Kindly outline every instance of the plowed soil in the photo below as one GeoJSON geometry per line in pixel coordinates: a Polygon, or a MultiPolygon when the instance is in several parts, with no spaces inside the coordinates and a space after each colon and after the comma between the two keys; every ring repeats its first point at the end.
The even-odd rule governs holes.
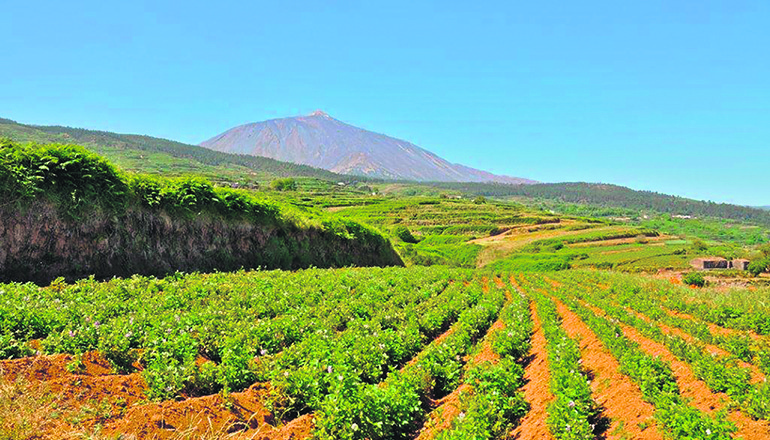
{"type": "Polygon", "coordinates": [[[639,387],[629,378],[620,372],[620,366],[614,357],[607,352],[603,344],[578,316],[572,312],[561,302],[555,301],[558,312],[563,317],[562,326],[569,336],[579,340],[582,364],[593,376],[591,387],[594,400],[604,408],[604,415],[611,419],[611,424],[607,432],[607,439],[635,439],[662,440],[663,436],[657,431],[653,417],[654,407],[643,400],[639,387]],[[647,426],[641,430],[640,426],[647,426]]]}
{"type": "MultiPolygon", "coordinates": [[[[452,423],[461,412],[460,402],[463,396],[472,391],[472,387],[464,382],[454,391],[440,400],[435,402],[436,409],[429,414],[428,419],[416,437],[417,440],[431,440],[442,431],[449,429],[452,423]]],[[[494,363],[499,361],[499,356],[493,351],[491,343],[491,335],[506,328],[504,322],[498,319],[488,330],[479,350],[468,363],[471,365],[477,365],[484,362],[490,362],[494,363]]],[[[495,284],[499,287],[503,284],[501,280],[494,278],[495,284]]],[[[510,297],[507,291],[505,296],[510,297]]]]}
{"type": "MultiPolygon", "coordinates": [[[[633,328],[622,323],[618,323],[623,330],[625,336],[639,344],[640,348],[650,355],[657,356],[670,363],[672,371],[679,386],[682,396],[691,400],[691,405],[704,412],[711,413],[726,407],[729,397],[722,393],[712,393],[704,382],[696,377],[687,363],[679,360],[663,345],[645,337],[633,328]]],[[[738,410],[732,410],[727,417],[739,427],[736,436],[746,439],[770,439],[770,424],[766,421],[753,420],[738,410]]],[[[606,316],[602,310],[584,303],[585,306],[602,316],[606,316]]]]}
{"type": "MultiPolygon", "coordinates": [[[[681,338],[688,342],[696,343],[696,339],[692,336],[681,329],[673,327],[660,323],[655,323],[664,333],[680,337],[681,338]]],[[[751,383],[757,383],[765,381],[765,375],[757,366],[741,360],[736,360],[739,366],[746,368],[751,371],[751,383]]],[[[704,344],[705,349],[711,354],[721,358],[733,358],[734,356],[720,347],[710,344],[704,344]]],[[[648,322],[651,322],[650,318],[643,314],[637,312],[631,309],[626,309],[631,313],[632,313],[648,322]]]]}
{"type": "Polygon", "coordinates": [[[0,361],[0,371],[3,411],[9,411],[10,415],[0,416],[5,427],[23,427],[28,431],[19,431],[19,437],[47,439],[87,438],[90,433],[98,431],[100,435],[110,438],[120,435],[127,439],[145,439],[230,438],[282,440],[308,438],[313,428],[313,415],[304,416],[276,428],[272,415],[263,404],[268,387],[258,384],[243,392],[230,394],[226,401],[221,395],[216,395],[146,404],[146,384],[140,372],[123,375],[113,374],[109,362],[94,353],[86,353],[82,358],[83,367],[73,373],[66,368],[75,358],[68,355],[35,356],[14,360],[0,361]]]}
{"type": "Polygon", "coordinates": [[[525,370],[525,377],[526,383],[523,388],[525,398],[530,406],[530,410],[522,420],[520,425],[511,433],[511,438],[522,440],[554,440],[546,424],[547,407],[554,398],[550,391],[550,378],[546,347],[546,342],[534,305],[531,305],[533,324],[535,331],[532,338],[532,347],[529,362],[525,370]]]}

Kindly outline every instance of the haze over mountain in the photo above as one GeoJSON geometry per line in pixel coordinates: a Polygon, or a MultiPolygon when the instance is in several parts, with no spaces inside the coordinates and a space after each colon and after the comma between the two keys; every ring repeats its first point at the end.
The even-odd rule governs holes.
{"type": "Polygon", "coordinates": [[[204,147],[223,152],[261,156],[320,168],[339,173],[389,179],[444,182],[492,182],[512,184],[529,184],[535,181],[516,177],[497,175],[458,164],[451,163],[432,153],[409,142],[355,127],[335,119],[320,110],[309,115],[276,119],[238,126],[199,144],[204,147]]]}

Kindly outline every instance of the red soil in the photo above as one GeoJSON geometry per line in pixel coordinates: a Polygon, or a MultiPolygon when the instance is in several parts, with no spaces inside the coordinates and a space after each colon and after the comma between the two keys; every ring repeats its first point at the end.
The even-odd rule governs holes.
{"type": "MultiPolygon", "coordinates": [[[[681,338],[688,342],[696,343],[696,339],[689,334],[678,328],[668,326],[662,323],[655,323],[664,333],[680,337],[681,338]]],[[[765,380],[765,374],[756,366],[741,360],[737,360],[738,365],[742,367],[750,370],[752,379],[751,380],[752,383],[758,383],[765,380]]],[[[707,351],[713,355],[724,358],[730,358],[734,357],[732,354],[721,348],[715,345],[704,343],[704,346],[707,351]]],[[[652,322],[650,318],[629,308],[626,308],[629,312],[648,322],[652,322]]]]}
{"type": "Polygon", "coordinates": [[[675,317],[686,319],[706,324],[711,332],[723,336],[747,335],[757,341],[762,341],[766,338],[752,331],[743,330],[739,330],[722,327],[718,325],[704,321],[685,313],[679,312],[663,307],[662,310],[668,314],[675,317]]]}
{"type": "MultiPolygon", "coordinates": [[[[418,440],[429,440],[434,438],[440,432],[450,428],[453,420],[461,414],[460,405],[463,396],[473,390],[470,385],[463,383],[455,390],[445,397],[435,402],[436,409],[432,411],[422,429],[416,438],[418,440]]],[[[492,348],[490,335],[505,329],[505,325],[501,320],[497,320],[489,329],[479,351],[469,362],[470,365],[477,365],[484,362],[490,362],[494,363],[499,360],[499,356],[494,352],[492,348]]]]}
{"type": "Polygon", "coordinates": [[[306,415],[292,421],[281,427],[275,427],[272,414],[262,405],[269,390],[264,384],[257,384],[243,392],[229,394],[227,401],[220,394],[182,400],[148,404],[132,408],[120,419],[107,424],[104,430],[106,434],[130,433],[137,439],[159,439],[196,438],[204,435],[221,434],[234,434],[233,438],[276,439],[293,439],[308,438],[314,426],[312,415],[306,415]]]}
{"type": "MultiPolygon", "coordinates": [[[[722,393],[712,393],[704,382],[696,378],[688,364],[679,360],[663,345],[643,336],[635,329],[622,323],[618,323],[627,337],[638,344],[642,350],[651,355],[659,357],[669,363],[680,390],[681,395],[690,400],[690,404],[696,408],[707,413],[712,413],[717,410],[726,407],[725,403],[729,401],[729,397],[722,393]]],[[[770,439],[770,421],[753,420],[738,410],[733,410],[729,412],[728,418],[735,423],[738,428],[737,436],[746,439],[770,439]]],[[[601,316],[607,316],[602,310],[585,303],[582,304],[601,316]]]]}
{"type": "MultiPolygon", "coordinates": [[[[11,360],[0,361],[0,374],[5,379],[12,381],[20,377],[29,380],[45,381],[64,376],[72,375],[67,369],[67,365],[75,359],[72,355],[56,354],[57,355],[34,356],[11,360]]],[[[91,376],[108,375],[112,373],[112,369],[108,361],[100,357],[94,352],[88,352],[81,357],[84,367],[83,371],[79,372],[78,376],[91,376]]]]}
{"type": "Polygon", "coordinates": [[[591,387],[594,400],[604,408],[604,415],[608,416],[612,421],[607,433],[607,439],[623,439],[630,438],[637,439],[662,440],[663,436],[654,428],[655,422],[653,415],[655,407],[643,400],[639,387],[628,377],[620,372],[620,366],[615,358],[607,352],[602,343],[580,318],[559,301],[555,301],[558,312],[563,318],[562,326],[569,336],[579,340],[582,364],[593,376],[591,387]],[[640,425],[649,427],[643,430],[639,428],[640,425]]]}
{"type": "Polygon", "coordinates": [[[0,378],[6,385],[20,380],[36,392],[43,386],[43,392],[56,398],[56,409],[76,413],[86,405],[94,407],[95,402],[106,402],[110,412],[79,420],[73,426],[62,420],[41,425],[36,438],[64,438],[100,423],[104,426],[101,432],[107,436],[127,435],[133,439],[172,439],[213,437],[226,435],[230,438],[282,440],[309,438],[314,425],[312,414],[303,416],[281,427],[274,427],[271,413],[262,405],[268,389],[260,383],[243,392],[230,394],[226,402],[220,394],[175,401],[142,404],[145,400],[146,383],[140,373],[113,375],[109,362],[94,353],[85,353],[81,359],[85,367],[76,373],[69,372],[66,366],[76,358],[69,355],[36,356],[13,360],[0,361],[0,378]]]}
{"type": "MultiPolygon", "coordinates": [[[[547,407],[554,398],[550,391],[550,378],[546,347],[546,341],[533,304],[531,309],[533,324],[535,331],[532,337],[531,359],[524,371],[526,383],[522,389],[526,400],[530,405],[530,409],[518,427],[514,429],[510,436],[514,439],[527,440],[539,439],[544,440],[554,440],[546,424],[547,407]]],[[[514,286],[518,286],[514,278],[510,279],[514,286]]]]}

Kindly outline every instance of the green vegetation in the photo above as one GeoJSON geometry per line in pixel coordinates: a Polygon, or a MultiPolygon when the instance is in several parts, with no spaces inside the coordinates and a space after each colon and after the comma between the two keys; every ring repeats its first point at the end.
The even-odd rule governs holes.
{"type": "Polygon", "coordinates": [[[354,178],[307,166],[283,162],[267,158],[218,152],[206,148],[148,136],[124,134],[57,126],[37,126],[20,124],[10,120],[0,118],[0,137],[6,137],[18,142],[66,144],[78,144],[86,147],[127,171],[172,176],[195,174],[214,180],[226,180],[234,182],[252,182],[257,180],[266,181],[276,177],[301,177],[338,182],[361,181],[365,178],[354,178]]]}
{"type": "Polygon", "coordinates": [[[274,190],[283,191],[296,191],[298,187],[295,179],[291,178],[282,178],[273,180],[270,184],[270,188],[274,190]]]}
{"type": "Polygon", "coordinates": [[[104,159],[78,146],[64,145],[23,145],[0,140],[0,216],[9,228],[2,230],[6,245],[25,251],[0,255],[0,276],[5,279],[48,281],[61,275],[70,277],[94,274],[103,277],[141,273],[158,275],[175,271],[167,267],[170,262],[186,270],[233,270],[240,267],[299,268],[314,265],[323,267],[359,264],[400,264],[389,242],[378,232],[357,222],[271,200],[250,191],[216,187],[200,177],[166,178],[121,173],[104,159]],[[75,224],[91,225],[79,234],[69,234],[75,224]],[[93,241],[120,244],[113,249],[93,246],[93,241]],[[46,216],[48,224],[40,224],[40,216],[46,216]],[[220,231],[213,238],[210,229],[220,231]],[[57,212],[47,213],[49,205],[57,212]],[[173,229],[172,237],[163,235],[173,229]],[[35,238],[43,235],[51,240],[35,238]]]}
{"type": "Polygon", "coordinates": [[[575,277],[582,282],[589,282],[588,287],[571,279],[567,280],[568,284],[558,290],[547,284],[542,278],[528,279],[537,287],[559,298],[571,309],[580,316],[619,362],[622,373],[630,377],[639,387],[644,399],[655,406],[654,416],[670,437],[677,439],[729,439],[736,428],[733,424],[726,420],[724,413],[718,413],[713,418],[689,405],[686,399],[680,395],[680,390],[670,366],[658,357],[654,357],[642,350],[639,345],[627,338],[624,331],[618,324],[601,316],[596,310],[606,310],[608,308],[590,309],[582,305],[579,299],[586,301],[589,292],[596,292],[596,285],[591,281],[591,274],[583,273],[575,277]]]}
{"type": "MultiPolygon", "coordinates": [[[[738,409],[755,420],[770,420],[770,385],[761,378],[770,372],[770,291],[763,273],[770,262],[766,218],[752,211],[605,186],[575,184],[514,187],[504,185],[379,183],[377,188],[332,173],[215,152],[155,139],[71,129],[22,126],[0,119],[0,130],[31,139],[85,139],[132,169],[143,169],[149,157],[153,174],[126,173],[82,146],[0,143],[0,269],[8,279],[29,279],[36,269],[78,280],[70,285],[61,277],[45,287],[27,283],[0,284],[0,360],[43,354],[73,354],[69,374],[83,375],[86,356],[99,356],[116,374],[142,376],[148,401],[160,402],[221,394],[222,411],[235,407],[233,393],[257,399],[268,416],[258,422],[260,433],[312,414],[315,439],[391,439],[412,437],[422,429],[436,429],[436,439],[506,439],[530,407],[521,391],[530,354],[549,369],[547,427],[555,439],[600,438],[610,426],[597,397],[616,377],[595,387],[593,372],[584,363],[586,346],[566,330],[581,320],[654,410],[655,428],[669,439],[728,439],[741,427],[726,417],[738,409]],[[672,372],[673,361],[704,384],[703,392],[727,397],[728,407],[712,412],[700,412],[682,392],[681,376],[672,372]],[[711,271],[708,280],[688,267],[692,259],[705,256],[751,259],[750,271],[711,271]],[[294,269],[323,266],[400,264],[394,248],[412,268],[303,269],[293,272],[237,269],[242,266],[294,269]],[[432,424],[444,401],[460,411],[438,427],[432,424]],[[84,265],[117,255],[105,273],[84,265]],[[207,265],[188,269],[177,256],[202,258],[207,265]],[[528,205],[491,198],[502,196],[526,197],[528,205]],[[530,341],[534,330],[542,330],[538,354],[530,341]],[[169,264],[154,277],[144,269],[169,264]],[[203,178],[227,169],[215,183],[203,178]],[[44,242],[32,259],[25,251],[44,242]],[[73,237],[79,240],[69,249],[60,244],[73,237]],[[96,247],[104,252],[81,256],[96,247]],[[703,218],[675,218],[680,213],[703,218]],[[176,253],[153,253],[175,247],[176,253]],[[659,273],[656,277],[628,272],[659,273]]],[[[241,417],[230,431],[252,429],[252,419],[241,417]]]]}
{"type": "Polygon", "coordinates": [[[696,287],[704,287],[706,283],[703,275],[699,272],[688,272],[683,278],[683,282],[688,285],[696,287]]]}

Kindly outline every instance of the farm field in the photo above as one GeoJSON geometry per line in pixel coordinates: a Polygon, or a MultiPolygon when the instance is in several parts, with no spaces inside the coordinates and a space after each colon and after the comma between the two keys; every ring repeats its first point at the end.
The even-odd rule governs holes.
{"type": "Polygon", "coordinates": [[[91,279],[40,287],[30,284],[5,284],[0,305],[1,343],[0,432],[7,438],[158,438],[257,439],[474,438],[747,439],[770,438],[770,387],[764,379],[770,369],[770,305],[757,299],[766,298],[767,289],[697,290],[644,276],[592,270],[572,270],[548,273],[476,271],[436,267],[279,271],[176,275],[161,279],[138,277],[100,282],[91,279]]]}

